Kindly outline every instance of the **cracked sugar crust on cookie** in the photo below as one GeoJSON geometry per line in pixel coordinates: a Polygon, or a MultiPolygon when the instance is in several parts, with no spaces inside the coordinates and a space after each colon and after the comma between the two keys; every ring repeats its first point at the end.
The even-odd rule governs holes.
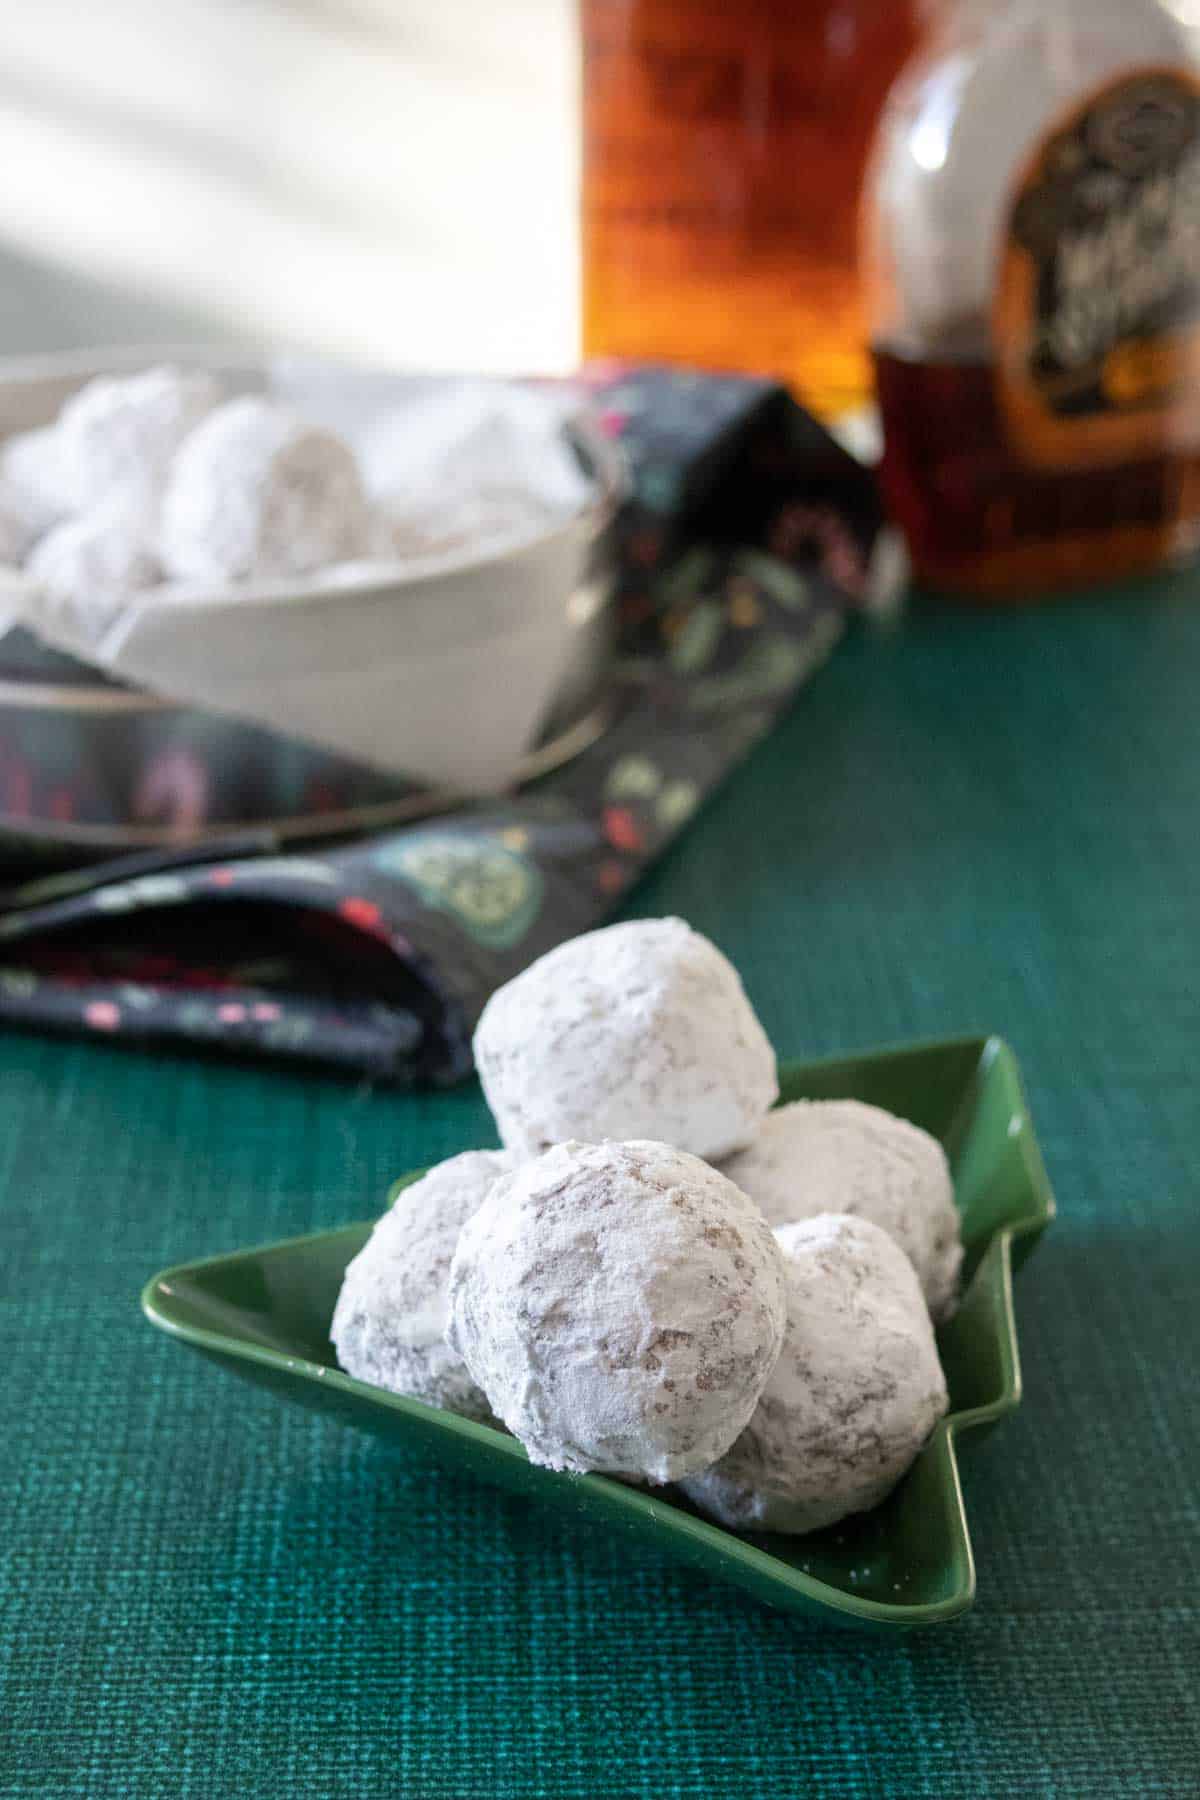
{"type": "Polygon", "coordinates": [[[774,1053],[733,967],[714,945],[677,918],[626,922],[574,938],[547,954],[493,995],[480,1018],[473,1047],[483,1086],[504,1142],[531,1156],[557,1142],[646,1139],[668,1143],[713,1160],[751,1141],[778,1092],[774,1053]]]}
{"type": "Polygon", "coordinates": [[[360,1380],[481,1421],[492,1417],[487,1401],[461,1359],[444,1341],[450,1265],[461,1227],[483,1202],[496,1180],[515,1166],[514,1158],[504,1151],[480,1151],[461,1154],[438,1165],[400,1192],[390,1210],[379,1220],[365,1246],[347,1267],[330,1332],[342,1368],[360,1380]]]}
{"type": "Polygon", "coordinates": [[[89,382],[66,402],[54,429],[63,480],[73,509],[87,511],[120,490],[150,490],[164,480],[172,457],[191,431],[222,402],[222,385],[207,371],[160,366],[127,376],[99,377],[89,382]]]}
{"type": "Polygon", "coordinates": [[[43,589],[48,614],[72,631],[88,634],[102,630],[128,595],[152,586],[161,573],[149,545],[149,516],[136,492],[117,492],[91,510],[57,523],[35,546],[26,566],[29,574],[43,589]]]}
{"type": "Polygon", "coordinates": [[[785,1258],[788,1316],[782,1352],[747,1428],[714,1467],[683,1483],[685,1493],[705,1512],[728,1527],[804,1534],[880,1504],[908,1468],[949,1403],[929,1317],[911,1262],[887,1234],[867,1220],[841,1215],[824,1215],[781,1228],[775,1233],[785,1258]]]}
{"type": "Polygon", "coordinates": [[[334,433],[304,421],[280,403],[264,395],[247,395],[229,401],[207,416],[186,439],[172,463],[162,501],[158,551],[168,575],[182,581],[216,582],[292,576],[368,554],[372,521],[353,450],[334,433]]]}
{"type": "Polygon", "coordinates": [[[941,1322],[953,1313],[963,1252],[952,1180],[946,1156],[937,1140],[913,1124],[878,1107],[852,1100],[801,1101],[778,1108],[768,1116],[751,1146],[722,1163],[723,1172],[756,1201],[773,1227],[827,1213],[850,1213],[882,1227],[911,1258],[934,1320],[941,1322]]]}
{"type": "Polygon", "coordinates": [[[697,1158],[657,1142],[562,1144],[498,1182],[460,1236],[450,1277],[450,1338],[499,1417],[523,1443],[532,1462],[555,1469],[674,1480],[717,1459],[748,1422],[781,1348],[785,1316],[782,1254],[758,1209],[732,1184],[697,1158]]]}

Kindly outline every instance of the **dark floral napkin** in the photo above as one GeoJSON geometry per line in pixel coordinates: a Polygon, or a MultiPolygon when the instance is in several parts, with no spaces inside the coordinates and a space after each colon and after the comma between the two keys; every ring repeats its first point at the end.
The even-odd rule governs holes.
{"type": "Polygon", "coordinates": [[[403,1084],[455,1082],[471,1071],[470,1031],[490,991],[555,944],[597,924],[730,769],[765,732],[840,635],[847,611],[861,598],[879,516],[873,481],[780,387],[755,379],[609,364],[586,375],[605,426],[623,441],[634,487],[623,517],[620,656],[612,678],[609,730],[575,760],[503,802],[489,801],[322,853],[267,854],[251,843],[215,853],[125,859],[15,892],[0,916],[0,1021],[314,1059],[403,1084]]]}

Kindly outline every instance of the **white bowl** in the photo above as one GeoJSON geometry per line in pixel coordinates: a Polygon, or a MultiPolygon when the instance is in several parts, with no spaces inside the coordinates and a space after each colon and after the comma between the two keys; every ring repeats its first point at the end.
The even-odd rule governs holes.
{"type": "MultiPolygon", "coordinates": [[[[82,642],[76,629],[42,607],[35,586],[20,575],[9,583],[7,604],[45,643],[159,697],[222,713],[397,777],[463,793],[493,791],[511,783],[552,716],[571,722],[572,697],[590,693],[611,647],[614,572],[611,526],[625,485],[620,453],[583,415],[560,425],[592,480],[594,498],[574,515],[498,549],[473,544],[393,565],[354,565],[307,582],[258,584],[227,593],[161,601],[134,595],[99,642],[82,642]]],[[[0,364],[0,437],[51,422],[70,393],[97,375],[127,372],[166,362],[210,369],[236,390],[272,387],[307,415],[345,430],[349,421],[428,395],[440,378],[348,369],[313,359],[142,346],[0,364]]]]}

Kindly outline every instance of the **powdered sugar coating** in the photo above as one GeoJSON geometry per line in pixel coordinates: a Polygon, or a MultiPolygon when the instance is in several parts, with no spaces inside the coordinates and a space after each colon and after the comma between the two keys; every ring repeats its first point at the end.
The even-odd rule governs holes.
{"type": "Polygon", "coordinates": [[[928,1314],[911,1263],[891,1237],[867,1220],[841,1215],[823,1215],[781,1228],[776,1235],[785,1257],[788,1317],[782,1352],[747,1428],[714,1467],[684,1483],[684,1491],[704,1511],[731,1528],[805,1533],[878,1505],[906,1471],[949,1403],[928,1314]]]}
{"type": "Polygon", "coordinates": [[[132,487],[148,490],[160,487],[173,456],[193,428],[222,401],[222,390],[217,380],[207,372],[160,366],[126,377],[92,379],[64,404],[56,429],[66,495],[73,510],[87,511],[117,491],[132,487]]]}
{"type": "Polygon", "coordinates": [[[939,1323],[953,1312],[962,1253],[959,1221],[948,1162],[939,1142],[918,1127],[882,1109],[853,1100],[799,1101],[776,1109],[766,1118],[752,1146],[722,1163],[724,1172],[758,1203],[773,1227],[828,1212],[845,1213],[864,1218],[883,1228],[908,1254],[917,1272],[930,1312],[939,1323]]]}
{"type": "Polygon", "coordinates": [[[349,446],[331,432],[304,422],[283,405],[259,395],[229,401],[207,417],[185,441],[173,462],[163,500],[159,548],[164,567],[172,578],[219,583],[241,579],[287,577],[367,554],[370,547],[370,517],[356,460],[349,446]]]}
{"type": "Polygon", "coordinates": [[[38,536],[19,496],[11,492],[0,478],[0,562],[11,565],[20,565],[38,536]]]}
{"type": "Polygon", "coordinates": [[[475,1058],[485,1092],[505,1144],[532,1155],[560,1141],[647,1138],[712,1159],[750,1142],[778,1091],[774,1053],[732,966],[716,947],[676,917],[623,923],[580,936],[554,949],[493,995],[480,1018],[474,1041],[475,1058]]]}
{"type": "Polygon", "coordinates": [[[0,511],[2,518],[3,560],[14,563],[22,563],[35,542],[63,518],[68,510],[58,433],[54,427],[46,427],[8,437],[0,451],[0,511]]]}
{"type": "Polygon", "coordinates": [[[480,1206],[498,1177],[515,1166],[507,1152],[479,1151],[463,1153],[439,1164],[401,1192],[345,1272],[330,1331],[342,1368],[360,1380],[481,1421],[492,1416],[485,1395],[472,1379],[462,1359],[446,1344],[447,1288],[451,1262],[461,1227],[480,1206]]]}
{"type": "Polygon", "coordinates": [[[35,547],[25,567],[51,601],[51,610],[66,622],[87,631],[101,629],[129,593],[152,586],[161,572],[149,546],[150,518],[138,495],[128,490],[116,493],[86,513],[65,520],[46,534],[35,547]]]}
{"type": "Polygon", "coordinates": [[[697,1158],[659,1143],[561,1144],[498,1182],[462,1231],[450,1273],[450,1338],[499,1417],[525,1446],[532,1462],[555,1469],[674,1480],[714,1462],[747,1424],[779,1352],[785,1323],[782,1254],[760,1212],[730,1182],[697,1158]]]}

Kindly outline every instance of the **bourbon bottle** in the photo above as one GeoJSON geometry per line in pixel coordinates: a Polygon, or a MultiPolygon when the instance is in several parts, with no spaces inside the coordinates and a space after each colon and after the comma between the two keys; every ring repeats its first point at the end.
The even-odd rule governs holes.
{"type": "Polygon", "coordinates": [[[898,79],[883,113],[866,187],[864,249],[884,447],[881,471],[887,505],[907,536],[916,575],[928,585],[999,599],[1142,571],[1191,553],[1200,543],[1200,86],[1189,37],[1176,14],[1154,0],[949,0],[929,41],[898,79]]]}
{"type": "Polygon", "coordinates": [[[831,414],[863,402],[870,387],[870,368],[857,265],[857,215],[864,163],[883,97],[917,38],[916,5],[907,0],[582,0],[583,78],[583,291],[585,351],[593,355],[629,356],[774,374],[791,382],[810,405],[831,414]]]}

